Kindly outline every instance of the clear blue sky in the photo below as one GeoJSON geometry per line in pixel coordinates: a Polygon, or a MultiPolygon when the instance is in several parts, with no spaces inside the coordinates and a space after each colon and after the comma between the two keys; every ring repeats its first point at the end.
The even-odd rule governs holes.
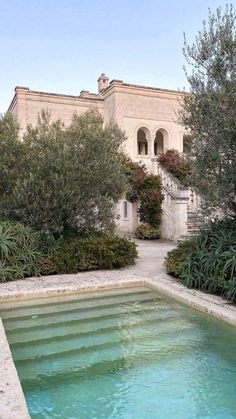
{"type": "MultiPolygon", "coordinates": [[[[15,85],[25,86],[37,90],[77,95],[82,90],[97,91],[97,78],[101,72],[105,72],[110,78],[121,79],[127,82],[173,89],[183,88],[186,84],[183,69],[184,60],[182,52],[184,30],[189,40],[193,39],[202,24],[203,19],[207,18],[208,8],[214,9],[226,2],[219,0],[77,0],[0,0],[0,56],[1,60],[0,71],[0,112],[6,111],[13,96],[15,85]]],[[[236,0],[232,0],[235,7],[236,0]]]]}

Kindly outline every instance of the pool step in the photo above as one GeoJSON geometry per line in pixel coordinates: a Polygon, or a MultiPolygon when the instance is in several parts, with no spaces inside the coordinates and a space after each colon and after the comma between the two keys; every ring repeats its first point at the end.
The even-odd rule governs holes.
{"type": "Polygon", "coordinates": [[[110,314],[106,316],[90,317],[86,317],[82,320],[78,320],[74,322],[69,322],[61,324],[59,323],[56,328],[55,325],[48,327],[35,330],[34,328],[8,331],[7,336],[9,344],[13,347],[28,344],[36,344],[53,339],[63,339],[69,336],[87,334],[91,332],[102,330],[110,327],[117,328],[122,328],[123,326],[146,322],[146,321],[154,319],[158,321],[168,321],[169,318],[177,318],[180,314],[177,316],[175,308],[159,307],[159,311],[156,312],[154,304],[136,309],[133,309],[122,313],[110,314]]]}
{"type": "MultiPolygon", "coordinates": [[[[67,333],[70,333],[72,331],[80,331],[83,324],[87,326],[90,321],[99,321],[111,318],[112,317],[116,318],[121,321],[123,318],[128,317],[131,313],[136,316],[140,317],[143,313],[147,312],[151,312],[155,310],[155,308],[152,303],[149,302],[144,306],[141,305],[138,307],[128,311],[126,307],[116,307],[108,311],[106,310],[94,313],[86,313],[86,315],[80,312],[80,315],[74,316],[64,321],[50,323],[46,325],[38,325],[25,327],[14,329],[10,329],[6,328],[6,332],[10,342],[12,335],[19,334],[23,335],[28,332],[33,336],[40,334],[42,330],[46,335],[48,330],[50,331],[56,329],[61,330],[63,327],[67,329],[67,333]]],[[[161,314],[167,310],[166,306],[160,306],[159,308],[161,314]]]]}
{"type": "Polygon", "coordinates": [[[186,321],[184,323],[182,318],[178,319],[174,316],[164,321],[157,315],[152,318],[141,323],[127,324],[120,327],[119,325],[104,329],[68,337],[66,336],[62,339],[52,339],[44,343],[30,345],[30,344],[13,347],[12,350],[15,361],[22,362],[29,360],[40,359],[57,356],[63,353],[65,354],[74,351],[83,351],[92,347],[96,347],[105,343],[119,342],[120,339],[124,339],[124,336],[129,341],[138,337],[144,336],[151,337],[153,334],[161,336],[165,333],[166,334],[175,333],[186,329],[190,329],[191,325],[186,321]]]}
{"type": "Polygon", "coordinates": [[[24,389],[50,385],[54,386],[62,380],[69,380],[75,377],[79,380],[94,374],[114,373],[121,368],[130,368],[134,363],[151,362],[175,357],[185,353],[194,351],[193,343],[198,339],[197,333],[191,333],[192,323],[185,318],[186,307],[181,307],[175,302],[167,302],[159,297],[156,293],[144,290],[139,290],[135,292],[91,298],[68,301],[55,301],[52,305],[46,304],[30,305],[2,311],[4,324],[16,367],[24,389]]]}
{"type": "Polygon", "coordinates": [[[150,292],[150,288],[140,285],[129,287],[123,287],[103,289],[84,291],[83,290],[66,294],[62,293],[51,295],[46,296],[38,298],[27,298],[23,300],[19,299],[20,300],[1,302],[1,310],[14,311],[20,309],[24,309],[30,307],[40,307],[48,305],[58,305],[58,304],[76,301],[89,301],[102,299],[106,299],[112,297],[118,297],[122,295],[150,292]]]}
{"type": "MultiPolygon", "coordinates": [[[[129,300],[124,302],[101,305],[88,308],[84,308],[52,314],[45,316],[38,315],[36,311],[33,316],[14,319],[4,319],[4,325],[6,332],[11,332],[17,329],[18,331],[33,328],[35,330],[48,327],[61,325],[78,321],[82,321],[88,318],[96,318],[96,317],[120,314],[121,315],[126,313],[131,310],[136,311],[144,307],[150,307],[150,303],[156,302],[158,305],[158,298],[153,294],[144,295],[141,300],[129,300]]],[[[164,306],[162,301],[160,307],[164,306]]]]}
{"type": "Polygon", "coordinates": [[[75,310],[86,309],[96,307],[100,307],[108,306],[114,304],[120,304],[124,302],[130,302],[145,299],[145,297],[153,296],[157,299],[161,299],[157,295],[153,293],[148,290],[140,290],[132,293],[130,292],[123,292],[122,294],[114,295],[109,295],[105,297],[87,298],[79,299],[77,298],[71,301],[64,300],[50,303],[37,305],[37,304],[29,306],[24,307],[4,309],[0,310],[0,315],[3,320],[8,319],[6,320],[12,319],[16,320],[20,318],[21,320],[25,319],[30,318],[36,314],[41,316],[46,316],[49,314],[64,312],[71,312],[75,310]]]}
{"type": "Polygon", "coordinates": [[[154,333],[148,338],[144,336],[128,340],[125,337],[118,342],[108,342],[96,347],[87,348],[85,351],[77,351],[77,353],[66,354],[62,354],[53,358],[21,362],[16,362],[16,367],[22,383],[25,381],[34,381],[47,380],[53,376],[60,376],[71,373],[73,375],[81,372],[96,367],[97,364],[103,364],[107,373],[107,364],[111,363],[115,365],[122,361],[124,367],[136,359],[141,360],[145,358],[146,360],[151,356],[155,355],[155,359],[164,359],[179,356],[187,351],[194,351],[193,345],[197,340],[189,336],[189,332],[187,329],[184,331],[176,332],[177,336],[169,335],[171,336],[160,337],[154,333]]]}

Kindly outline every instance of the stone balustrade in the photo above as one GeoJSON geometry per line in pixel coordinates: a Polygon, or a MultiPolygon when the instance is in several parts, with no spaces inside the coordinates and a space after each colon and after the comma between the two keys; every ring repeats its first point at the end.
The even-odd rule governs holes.
{"type": "Polygon", "coordinates": [[[188,189],[189,196],[188,205],[188,210],[194,212],[198,212],[200,207],[201,207],[202,202],[202,198],[200,194],[198,192],[196,188],[191,188],[193,187],[189,188],[188,189]]]}
{"type": "Polygon", "coordinates": [[[152,161],[152,172],[155,174],[160,176],[164,195],[162,221],[161,227],[162,237],[173,240],[178,240],[181,236],[185,236],[188,232],[188,228],[187,224],[188,220],[188,213],[198,213],[201,203],[201,197],[196,189],[185,186],[162,166],[155,157],[152,161]]]}

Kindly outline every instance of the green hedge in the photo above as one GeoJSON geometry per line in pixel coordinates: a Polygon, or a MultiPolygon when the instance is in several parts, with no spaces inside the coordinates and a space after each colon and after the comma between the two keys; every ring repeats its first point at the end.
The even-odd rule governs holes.
{"type": "Polygon", "coordinates": [[[58,273],[75,273],[81,271],[85,271],[103,269],[112,269],[124,267],[134,263],[137,255],[136,245],[128,239],[117,236],[101,236],[99,237],[78,238],[66,239],[61,239],[56,242],[47,258],[45,257],[43,273],[45,274],[58,273]]]}
{"type": "Polygon", "coordinates": [[[201,231],[193,241],[188,241],[179,244],[177,248],[169,252],[165,260],[165,264],[167,272],[179,277],[184,284],[189,287],[203,290],[218,295],[222,295],[232,302],[236,302],[236,219],[229,218],[229,219],[215,221],[210,223],[205,229],[201,231]]]}
{"type": "Polygon", "coordinates": [[[135,236],[140,239],[159,239],[160,237],[160,229],[158,228],[153,227],[148,224],[142,224],[138,226],[135,232],[135,236]]]}
{"type": "Polygon", "coordinates": [[[195,242],[194,240],[185,240],[187,241],[180,242],[177,247],[167,253],[167,257],[165,258],[165,262],[164,262],[167,273],[174,275],[175,277],[179,277],[181,272],[181,268],[183,263],[191,252],[194,250],[195,242]]]}
{"type": "Polygon", "coordinates": [[[136,245],[131,241],[118,236],[107,236],[103,235],[95,237],[83,238],[76,236],[71,233],[56,240],[51,235],[42,232],[36,233],[30,228],[18,223],[6,222],[0,222],[0,283],[32,276],[46,275],[58,273],[75,273],[81,271],[100,269],[110,269],[121,268],[134,263],[137,256],[136,245]]]}

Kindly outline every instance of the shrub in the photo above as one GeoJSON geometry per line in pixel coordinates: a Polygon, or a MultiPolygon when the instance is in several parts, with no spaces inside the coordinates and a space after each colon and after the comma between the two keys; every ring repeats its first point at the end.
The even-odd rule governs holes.
{"type": "Polygon", "coordinates": [[[173,149],[167,151],[159,156],[159,162],[163,165],[165,169],[178,179],[180,181],[186,185],[189,183],[189,178],[191,174],[191,167],[186,157],[185,156],[180,154],[177,150],[173,149]]]}
{"type": "Polygon", "coordinates": [[[10,116],[0,117],[0,218],[22,223],[38,230],[49,231],[57,237],[61,234],[66,226],[74,228],[81,234],[94,235],[98,232],[113,232],[115,227],[114,216],[114,206],[123,195],[126,189],[126,184],[120,159],[120,150],[125,139],[124,133],[115,125],[104,126],[102,117],[97,110],[90,110],[79,116],[74,114],[70,126],[66,127],[59,121],[51,122],[48,112],[43,111],[40,116],[36,127],[28,126],[23,138],[18,137],[18,128],[10,116]]]}
{"type": "Polygon", "coordinates": [[[134,263],[137,255],[136,245],[131,241],[118,236],[112,236],[102,235],[102,236],[82,238],[62,238],[55,242],[54,246],[49,254],[45,259],[44,264],[43,273],[75,273],[80,271],[84,271],[102,269],[110,269],[121,268],[134,263]]]}
{"type": "Polygon", "coordinates": [[[182,266],[180,276],[185,285],[189,287],[198,288],[217,294],[225,295],[230,301],[236,301],[236,219],[226,219],[218,221],[211,222],[208,227],[199,233],[196,240],[196,246],[193,252],[189,254],[182,266]]]}
{"type": "Polygon", "coordinates": [[[159,176],[151,175],[153,174],[148,174],[145,179],[142,180],[139,185],[139,199],[140,203],[138,211],[139,217],[141,222],[149,224],[152,228],[159,228],[161,221],[162,206],[162,202],[164,198],[161,188],[161,182],[159,176]]]}
{"type": "Polygon", "coordinates": [[[144,165],[131,161],[128,159],[124,159],[124,171],[126,175],[128,181],[129,187],[126,195],[126,199],[131,202],[139,201],[139,207],[138,212],[141,223],[147,224],[154,229],[158,230],[161,222],[162,204],[164,197],[161,187],[161,182],[160,177],[148,173],[144,165]]]}
{"type": "Polygon", "coordinates": [[[230,219],[218,220],[211,222],[204,230],[203,229],[189,246],[188,242],[182,243],[174,250],[168,253],[165,263],[166,268],[168,272],[180,277],[181,281],[188,287],[199,289],[212,293],[224,296],[232,302],[236,302],[236,219],[228,218],[230,219]]]}
{"type": "Polygon", "coordinates": [[[160,229],[158,228],[153,227],[148,224],[142,224],[138,226],[135,233],[135,236],[140,239],[159,239],[160,237],[160,229]]]}
{"type": "Polygon", "coordinates": [[[0,282],[4,282],[22,278],[29,276],[39,275],[42,266],[43,258],[43,253],[40,247],[40,242],[38,234],[36,233],[30,228],[18,223],[2,222],[0,224],[0,282]]]}
{"type": "Polygon", "coordinates": [[[82,271],[101,269],[110,269],[121,268],[133,263],[137,257],[136,245],[131,241],[118,236],[110,236],[104,235],[84,238],[75,236],[75,232],[68,230],[66,236],[55,240],[52,235],[44,232],[36,233],[31,228],[18,223],[4,222],[0,222],[0,282],[4,282],[42,274],[69,273],[74,273],[82,271]]]}
{"type": "Polygon", "coordinates": [[[186,259],[189,254],[193,251],[195,245],[195,241],[194,239],[192,240],[186,240],[182,242],[179,243],[177,247],[167,253],[164,263],[167,273],[174,275],[175,277],[179,277],[181,270],[182,265],[183,263],[186,259]]]}

